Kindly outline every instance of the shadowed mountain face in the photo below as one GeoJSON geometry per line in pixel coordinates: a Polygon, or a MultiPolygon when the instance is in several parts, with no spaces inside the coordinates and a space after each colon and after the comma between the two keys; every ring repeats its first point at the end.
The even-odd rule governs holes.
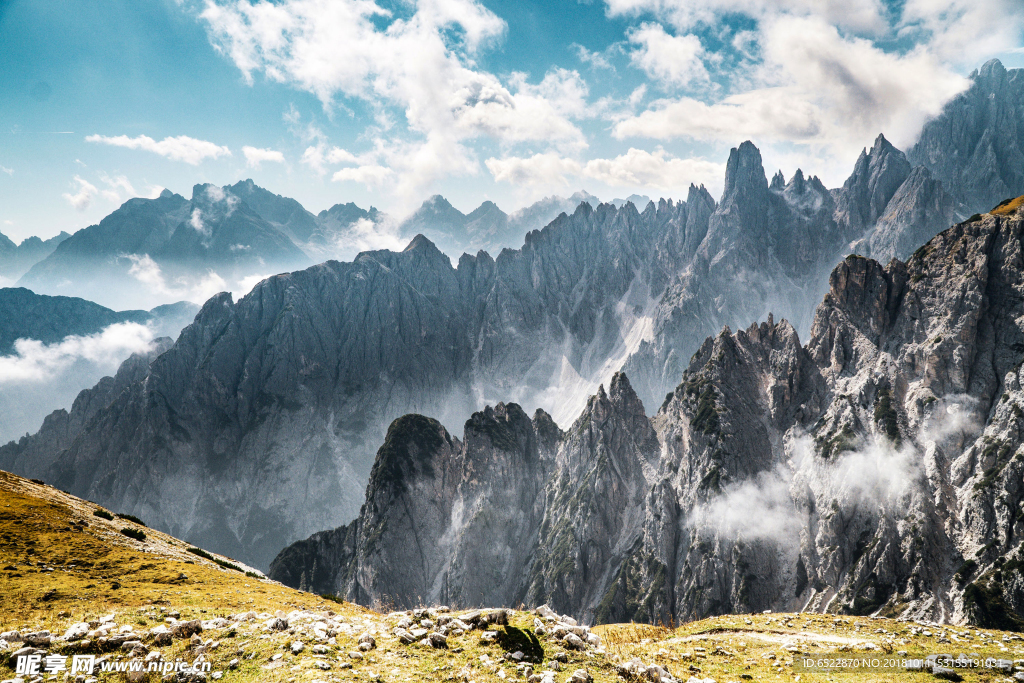
{"type": "Polygon", "coordinates": [[[0,357],[12,353],[16,339],[36,340],[48,345],[58,342],[70,335],[81,336],[95,334],[110,325],[129,322],[153,326],[157,336],[174,336],[193,319],[200,307],[187,302],[163,305],[150,310],[113,311],[83,299],[68,297],[38,295],[24,288],[1,288],[0,293],[0,357]]]}
{"type": "Polygon", "coordinates": [[[0,356],[11,353],[16,339],[31,339],[50,344],[60,341],[69,335],[84,335],[93,334],[112,324],[127,322],[144,324],[152,320],[153,316],[145,311],[114,311],[82,299],[67,297],[54,297],[37,295],[24,288],[2,288],[0,292],[0,356]]]}
{"type": "Polygon", "coordinates": [[[964,217],[987,210],[1003,199],[1024,194],[1024,152],[1020,146],[1024,136],[1024,69],[1006,70],[998,60],[992,60],[971,75],[971,86],[947,104],[940,116],[925,127],[908,157],[913,164],[926,167],[935,179],[940,180],[953,198],[957,211],[964,217]]]}
{"type": "MultiPolygon", "coordinates": [[[[804,368],[795,334],[808,334],[834,265],[856,245],[906,258],[915,240],[946,227],[953,195],[933,171],[916,166],[881,136],[862,154],[844,187],[828,191],[817,178],[798,171],[788,181],[777,173],[769,183],[757,148],[747,141],[730,152],[722,201],[716,202],[705,189],[691,186],[685,201],[661,201],[642,207],[580,204],[542,229],[527,233],[520,248],[461,256],[456,267],[426,236],[417,236],[404,251],[368,250],[346,264],[335,261],[267,279],[238,302],[225,293],[211,298],[172,348],[151,362],[147,378],[132,383],[67,441],[46,476],[74,492],[137,515],[190,540],[265,567],[284,544],[356,518],[377,449],[394,419],[416,412],[445,424],[459,424],[489,403],[540,408],[557,424],[570,424],[619,370],[625,370],[632,395],[649,410],[678,399],[679,382],[707,337],[768,318],[770,312],[793,322],[763,332],[804,368]]],[[[182,254],[197,254],[204,242],[192,220],[210,228],[211,255],[229,249],[238,224],[259,225],[267,245],[287,236],[233,194],[199,187],[191,202],[167,193],[157,213],[152,203],[123,206],[149,218],[154,235],[166,228],[182,254]],[[177,212],[178,222],[157,219],[177,212]]],[[[420,222],[462,220],[448,202],[434,197],[417,215],[420,222]]],[[[547,573],[526,586],[547,596],[563,590],[567,600],[590,600],[579,587],[552,587],[547,573]]],[[[337,221],[374,221],[355,206],[338,205],[326,213],[337,221]]],[[[498,208],[486,204],[457,230],[502,219],[498,208]]],[[[788,427],[764,436],[753,419],[746,442],[775,446],[788,427]]],[[[699,390],[691,408],[710,420],[711,393],[699,390]]],[[[754,396],[770,378],[754,373],[742,389],[754,396]]],[[[798,391],[795,385],[773,389],[773,402],[798,391]]],[[[623,551],[616,545],[601,551],[609,557],[623,551]]]]}
{"type": "Polygon", "coordinates": [[[691,620],[713,614],[803,610],[871,614],[1024,628],[1024,581],[1016,570],[1024,552],[1021,518],[1024,435],[1021,430],[1024,341],[1024,211],[1007,210],[948,228],[904,261],[888,264],[850,255],[834,269],[805,346],[789,323],[769,321],[734,333],[727,328],[706,340],[651,420],[625,377],[617,372],[564,433],[540,410],[531,421],[516,404],[500,404],[470,417],[461,442],[436,421],[411,414],[393,422],[376,458],[359,518],[347,526],[315,534],[284,549],[271,564],[271,576],[291,585],[368,604],[548,604],[587,622],[691,620]]]}

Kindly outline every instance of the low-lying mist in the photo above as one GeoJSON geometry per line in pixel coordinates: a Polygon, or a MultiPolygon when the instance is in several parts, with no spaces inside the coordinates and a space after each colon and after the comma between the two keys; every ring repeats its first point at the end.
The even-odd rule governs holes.
{"type": "Polygon", "coordinates": [[[927,457],[936,447],[961,446],[964,436],[980,432],[980,421],[976,414],[976,402],[968,396],[956,395],[936,403],[912,439],[906,439],[897,445],[884,436],[872,434],[861,437],[832,459],[824,459],[818,454],[812,437],[805,433],[792,435],[787,445],[788,461],[751,479],[727,485],[721,494],[693,508],[687,519],[687,525],[701,534],[722,536],[736,540],[769,540],[792,550],[798,549],[802,530],[808,526],[808,511],[835,503],[841,510],[866,506],[892,511],[917,490],[924,476],[927,457]]]}

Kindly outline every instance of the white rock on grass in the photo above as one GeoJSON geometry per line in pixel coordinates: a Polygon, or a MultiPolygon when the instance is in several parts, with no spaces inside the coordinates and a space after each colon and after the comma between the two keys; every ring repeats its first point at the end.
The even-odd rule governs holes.
{"type": "Polygon", "coordinates": [[[569,679],[569,683],[593,683],[593,677],[584,669],[576,669],[569,679]]]}

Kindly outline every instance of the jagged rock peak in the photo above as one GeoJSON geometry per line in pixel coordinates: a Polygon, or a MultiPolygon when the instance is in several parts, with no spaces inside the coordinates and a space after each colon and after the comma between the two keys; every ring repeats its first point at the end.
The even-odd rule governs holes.
{"type": "Polygon", "coordinates": [[[801,194],[804,193],[806,181],[802,170],[798,168],[793,176],[787,186],[793,192],[801,194]]]}
{"type": "Polygon", "coordinates": [[[522,448],[530,441],[534,427],[533,422],[517,403],[499,403],[493,407],[487,406],[481,411],[475,412],[464,425],[464,438],[468,446],[472,446],[473,439],[478,436],[489,440],[492,446],[499,450],[515,453],[520,453],[527,449],[522,448]]]}
{"type": "Polygon", "coordinates": [[[971,74],[971,79],[980,79],[988,81],[1002,81],[1006,79],[1007,71],[1005,67],[999,59],[993,58],[984,64],[982,67],[971,74]]]}
{"type": "Polygon", "coordinates": [[[437,420],[420,415],[412,414],[395,419],[389,427],[384,443],[378,451],[371,473],[367,491],[381,490],[390,487],[405,491],[407,481],[422,476],[433,476],[431,461],[435,453],[445,445],[452,446],[454,441],[445,428],[437,420]]]}
{"type": "Polygon", "coordinates": [[[761,194],[767,190],[768,185],[763,166],[761,155],[757,147],[751,141],[745,141],[737,148],[732,149],[727,163],[722,203],[725,204],[736,195],[761,194]]]}
{"type": "Polygon", "coordinates": [[[644,414],[644,409],[642,403],[632,387],[625,373],[621,372],[616,372],[612,378],[609,387],[609,398],[612,404],[618,406],[634,414],[644,414]]]}
{"type": "Polygon", "coordinates": [[[414,237],[403,251],[404,252],[410,252],[420,250],[437,250],[436,245],[429,239],[421,233],[419,233],[414,237]]]}
{"type": "Polygon", "coordinates": [[[786,185],[784,176],[782,171],[778,170],[775,175],[774,175],[770,184],[770,189],[775,191],[779,191],[783,189],[786,185]]]}

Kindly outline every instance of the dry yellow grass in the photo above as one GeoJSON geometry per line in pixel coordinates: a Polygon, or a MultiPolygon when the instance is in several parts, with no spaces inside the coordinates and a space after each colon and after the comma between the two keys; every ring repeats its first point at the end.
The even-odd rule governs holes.
{"type": "Polygon", "coordinates": [[[994,215],[1008,215],[1014,212],[1024,204],[1024,195],[1018,197],[1000,204],[989,213],[994,215]]]}
{"type": "MultiPolygon", "coordinates": [[[[93,516],[96,505],[0,471],[0,630],[63,632],[71,624],[114,612],[119,624],[128,624],[141,634],[163,622],[166,615],[177,611],[182,619],[210,619],[246,611],[269,614],[302,610],[321,616],[293,619],[291,632],[269,632],[258,622],[232,624],[200,634],[207,644],[217,646],[207,656],[226,682],[381,681],[524,681],[518,665],[504,659],[501,645],[482,641],[479,630],[449,638],[449,650],[402,644],[391,633],[398,619],[347,603],[341,604],[227,569],[187,552],[188,543],[116,518],[112,522],[93,516]],[[315,638],[311,622],[330,615],[352,626],[330,643],[315,638]],[[349,657],[362,631],[375,631],[378,645],[360,661],[349,657]],[[147,536],[143,543],[121,535],[120,528],[140,528],[147,536]],[[288,646],[297,639],[308,644],[303,652],[293,655],[288,646]],[[323,644],[324,652],[312,654],[310,645],[323,644]],[[238,668],[228,668],[231,659],[239,659],[238,668]]],[[[622,681],[617,666],[634,658],[664,667],[682,682],[694,677],[718,682],[765,681],[877,681],[935,680],[929,674],[900,671],[851,674],[796,672],[793,667],[794,655],[839,652],[860,656],[967,652],[1024,660],[1024,640],[1001,632],[944,626],[923,627],[894,620],[812,614],[759,614],[716,617],[671,628],[637,624],[604,625],[594,629],[603,639],[603,651],[569,652],[554,680],[564,683],[575,669],[585,668],[597,683],[622,681]]],[[[511,615],[509,628],[532,632],[535,614],[518,610],[511,615]]],[[[542,637],[543,663],[535,664],[538,672],[546,669],[563,647],[542,637]]],[[[965,672],[967,681],[1005,681],[1007,676],[989,671],[965,672]]],[[[165,659],[189,656],[186,641],[180,640],[163,650],[165,659]]],[[[5,658],[0,661],[0,680],[14,676],[5,658]]],[[[109,674],[109,680],[122,680],[123,674],[109,674]]]]}

